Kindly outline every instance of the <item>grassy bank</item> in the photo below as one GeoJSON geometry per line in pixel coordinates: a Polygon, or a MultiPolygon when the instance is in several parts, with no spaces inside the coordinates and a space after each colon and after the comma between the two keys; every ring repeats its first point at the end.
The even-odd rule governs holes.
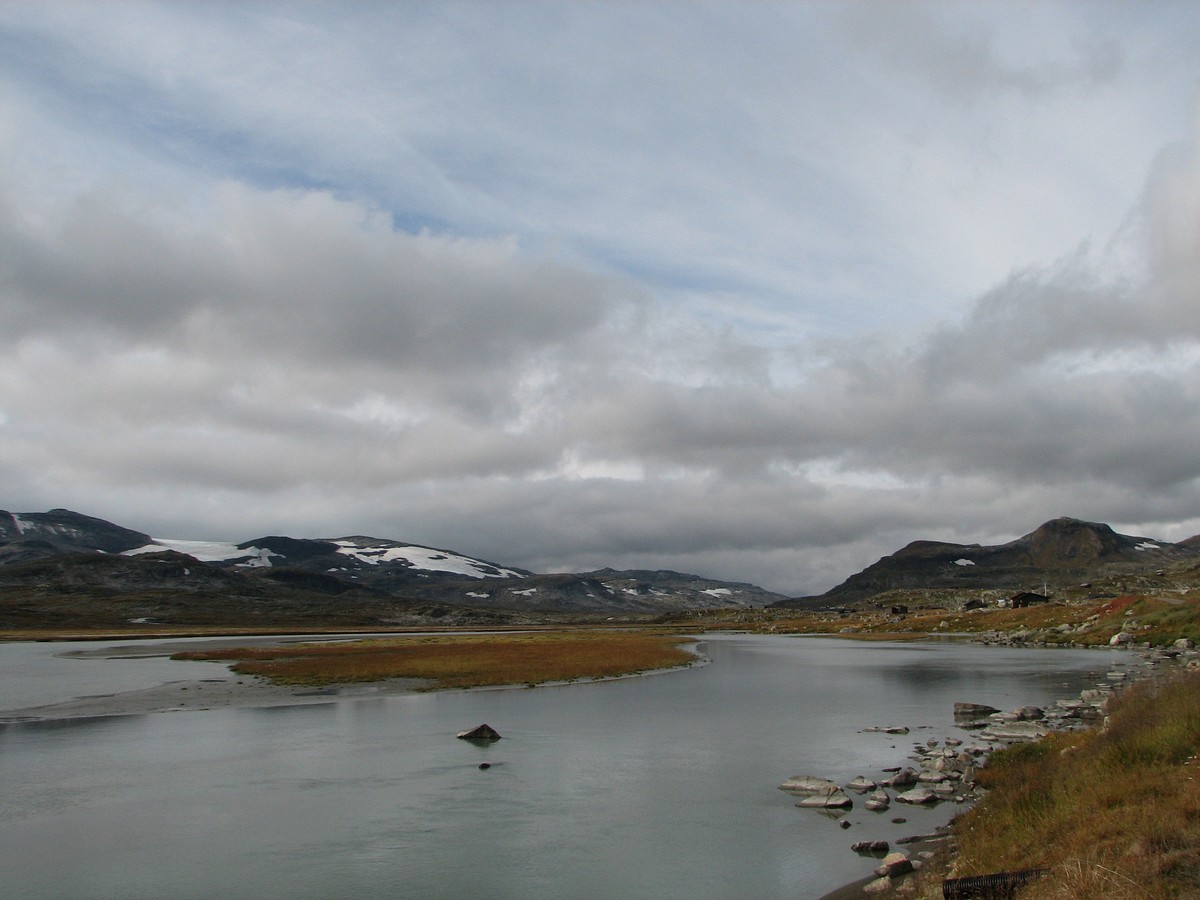
{"type": "Polygon", "coordinates": [[[1107,728],[1084,733],[1055,735],[1036,743],[1019,745],[995,754],[980,780],[992,791],[981,803],[956,821],[957,853],[949,870],[924,873],[918,897],[941,897],[940,879],[1046,867],[1051,873],[1017,895],[1024,900],[1135,900],[1200,897],[1200,681],[1200,674],[1193,670],[1131,687],[1113,702],[1107,728]]]}
{"type": "Polygon", "coordinates": [[[1126,631],[1134,642],[1165,646],[1186,637],[1200,644],[1200,593],[1165,595],[1125,594],[1113,597],[1060,600],[1024,608],[997,608],[994,596],[984,608],[963,610],[964,601],[981,599],[978,592],[944,592],[944,597],[915,597],[912,592],[894,592],[878,596],[870,605],[848,612],[811,611],[780,609],[701,611],[672,620],[695,631],[734,627],[744,631],[784,634],[829,634],[852,639],[915,639],[946,634],[1001,635],[1023,634],[1026,640],[1043,643],[1106,646],[1115,634],[1126,631]],[[889,611],[892,605],[903,606],[910,611],[900,615],[889,611]]]}
{"type": "Polygon", "coordinates": [[[617,676],[690,664],[695,658],[680,636],[630,632],[547,632],[530,634],[501,634],[364,640],[351,642],[186,652],[175,655],[175,659],[236,661],[232,668],[238,673],[264,677],[275,683],[317,685],[406,678],[427,680],[430,688],[458,688],[516,684],[530,684],[617,676]]]}

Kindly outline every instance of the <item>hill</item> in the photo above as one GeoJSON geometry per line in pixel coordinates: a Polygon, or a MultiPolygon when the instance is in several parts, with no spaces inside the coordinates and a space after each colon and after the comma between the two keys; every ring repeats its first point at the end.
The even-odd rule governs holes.
{"type": "Polygon", "coordinates": [[[1176,543],[1119,534],[1108,525],[1063,517],[1048,521],[1033,531],[1011,542],[993,546],[917,541],[880,560],[820,596],[788,599],[774,606],[813,608],[856,605],[891,592],[970,591],[1050,591],[1120,577],[1164,572],[1200,562],[1200,537],[1176,543]]]}

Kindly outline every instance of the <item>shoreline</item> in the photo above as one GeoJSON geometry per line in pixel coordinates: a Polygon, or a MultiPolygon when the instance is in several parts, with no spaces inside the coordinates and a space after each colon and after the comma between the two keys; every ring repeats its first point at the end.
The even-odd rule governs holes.
{"type": "MultiPolygon", "coordinates": [[[[1084,690],[1078,698],[1059,698],[1056,702],[1058,715],[1047,715],[1040,720],[1047,726],[1043,734],[1027,737],[1005,737],[987,734],[991,727],[964,729],[969,734],[974,734],[991,746],[981,764],[985,768],[987,759],[993,752],[1021,743],[1037,742],[1050,734],[1066,730],[1088,730],[1103,722],[1107,700],[1143,679],[1157,677],[1164,669],[1180,664],[1187,655],[1145,645],[1139,647],[1123,646],[1120,651],[1137,656],[1132,660],[1125,660],[1113,664],[1122,671],[1110,671],[1090,689],[1084,690]],[[1074,710],[1074,716],[1089,706],[1095,711],[1091,716],[1074,718],[1066,710],[1074,710]]],[[[868,874],[820,896],[817,900],[850,900],[872,895],[866,888],[874,882],[888,880],[888,875],[868,874]]],[[[956,802],[957,811],[940,827],[946,830],[945,838],[953,842],[953,821],[966,810],[956,802]]],[[[973,807],[984,798],[977,795],[964,805],[967,810],[973,807]]],[[[1003,711],[990,718],[998,723],[1002,720],[998,717],[1011,717],[1016,714],[1003,711]]],[[[914,874],[920,871],[921,864],[914,855],[914,874]]],[[[895,885],[909,877],[907,873],[894,878],[895,885]]],[[[892,888],[888,887],[885,892],[890,893],[892,888]]]]}

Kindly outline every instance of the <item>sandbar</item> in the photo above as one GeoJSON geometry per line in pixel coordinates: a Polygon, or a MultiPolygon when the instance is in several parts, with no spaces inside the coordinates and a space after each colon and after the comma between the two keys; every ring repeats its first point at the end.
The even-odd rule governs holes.
{"type": "MultiPolygon", "coordinates": [[[[277,685],[255,676],[238,675],[227,668],[214,666],[214,678],[172,680],[144,688],[108,694],[81,695],[72,699],[34,706],[0,710],[0,725],[68,719],[236,708],[261,708],[313,704],[394,696],[426,688],[427,682],[421,679],[390,679],[385,681],[322,686],[277,685]]],[[[83,651],[67,651],[63,656],[122,659],[160,657],[196,647],[195,642],[155,641],[83,651]]],[[[261,637],[204,641],[205,648],[246,645],[261,645],[314,639],[309,636],[268,639],[261,637]]]]}

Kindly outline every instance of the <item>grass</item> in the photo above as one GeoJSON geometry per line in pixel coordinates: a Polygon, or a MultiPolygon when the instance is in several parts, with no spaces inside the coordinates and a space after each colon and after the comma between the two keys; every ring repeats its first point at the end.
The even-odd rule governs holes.
{"type": "MultiPolygon", "coordinates": [[[[1128,594],[1113,598],[1060,601],[1019,609],[989,607],[970,611],[913,606],[903,618],[878,609],[862,609],[846,615],[817,612],[763,610],[741,614],[747,620],[739,626],[748,631],[801,634],[828,634],[856,640],[893,640],[918,639],[941,635],[1025,632],[1029,640],[1050,644],[1107,645],[1114,634],[1128,630],[1136,642],[1164,646],[1186,637],[1200,644],[1200,594],[1188,593],[1167,595],[1128,594]]],[[[692,626],[699,630],[724,624],[715,618],[707,622],[701,620],[692,626]]],[[[961,592],[955,603],[978,596],[977,592],[961,592]]]]}
{"type": "Polygon", "coordinates": [[[277,684],[316,685],[408,678],[426,680],[430,689],[540,683],[610,677],[691,664],[695,659],[680,636],[633,632],[544,632],[529,634],[492,634],[484,636],[432,636],[299,645],[187,652],[174,655],[175,659],[236,661],[232,667],[236,673],[263,677],[277,684]]]}
{"type": "MultiPolygon", "coordinates": [[[[949,878],[1047,866],[1052,873],[1019,894],[1022,900],[1082,900],[1101,897],[1116,900],[1157,900],[1200,896],[1200,708],[1200,672],[1186,671],[1158,682],[1142,682],[1128,689],[1113,703],[1107,728],[1081,734],[1055,735],[1036,743],[1016,746],[995,754],[980,778],[992,793],[954,824],[959,849],[949,878]]],[[[920,896],[941,896],[928,883],[920,896]]]]}

